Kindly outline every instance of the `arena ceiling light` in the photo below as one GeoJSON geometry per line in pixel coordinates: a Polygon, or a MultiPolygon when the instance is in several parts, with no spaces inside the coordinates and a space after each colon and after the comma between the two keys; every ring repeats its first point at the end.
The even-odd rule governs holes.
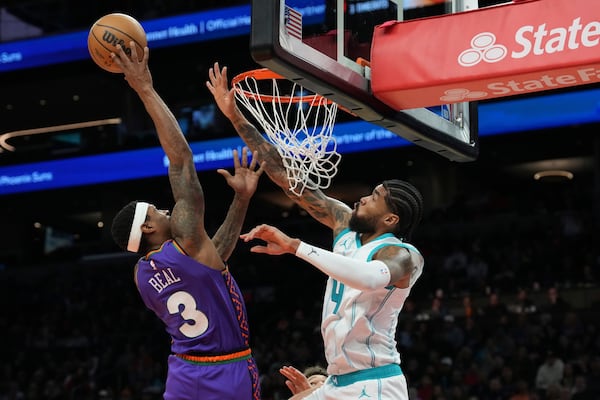
{"type": "Polygon", "coordinates": [[[542,170],[544,171],[539,171],[534,174],[533,178],[538,181],[546,179],[554,179],[554,180],[558,179],[563,180],[561,179],[573,180],[574,175],[571,171],[565,170],[542,170]]]}
{"type": "Polygon", "coordinates": [[[37,128],[14,131],[5,133],[0,135],[0,153],[7,151],[13,152],[17,149],[12,145],[8,143],[8,140],[17,137],[28,136],[60,132],[106,125],[117,125],[122,122],[122,118],[111,118],[99,120],[89,121],[60,125],[37,128]]]}

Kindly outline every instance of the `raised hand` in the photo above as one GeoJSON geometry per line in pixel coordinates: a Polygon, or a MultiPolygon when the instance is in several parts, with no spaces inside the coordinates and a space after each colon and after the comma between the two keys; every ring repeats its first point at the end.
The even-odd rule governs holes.
{"type": "Polygon", "coordinates": [[[216,171],[225,178],[228,185],[235,191],[237,195],[244,199],[250,199],[256,191],[259,179],[264,170],[263,167],[264,163],[261,164],[257,170],[257,152],[254,152],[249,166],[248,163],[248,148],[243,146],[241,160],[237,149],[233,149],[234,175],[225,169],[219,169],[216,171]]]}
{"type": "Polygon", "coordinates": [[[231,120],[236,114],[237,109],[235,97],[233,89],[229,89],[227,73],[227,68],[226,66],[221,69],[218,62],[215,62],[213,68],[209,68],[209,81],[206,82],[207,87],[213,96],[219,108],[227,118],[231,120]]]}
{"type": "Polygon", "coordinates": [[[134,41],[130,42],[131,53],[131,58],[126,55],[122,46],[117,45],[117,53],[111,53],[111,56],[116,64],[120,67],[125,76],[126,80],[129,84],[136,92],[140,93],[141,90],[152,87],[153,81],[148,65],[149,53],[149,47],[144,47],[144,54],[142,60],[138,61],[139,59],[134,41]]]}

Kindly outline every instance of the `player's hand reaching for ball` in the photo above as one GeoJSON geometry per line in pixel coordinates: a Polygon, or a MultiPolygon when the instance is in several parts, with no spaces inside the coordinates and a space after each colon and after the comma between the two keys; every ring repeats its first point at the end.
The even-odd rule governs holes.
{"type": "Polygon", "coordinates": [[[136,92],[141,93],[143,90],[152,88],[153,85],[152,76],[148,67],[149,51],[148,46],[144,47],[144,54],[140,61],[138,56],[136,47],[132,41],[131,44],[131,57],[127,56],[122,46],[117,45],[117,52],[111,54],[113,60],[121,69],[125,76],[126,80],[129,84],[136,92]]]}
{"type": "Polygon", "coordinates": [[[252,229],[250,232],[240,235],[241,239],[247,242],[257,239],[264,241],[266,245],[256,245],[251,247],[250,251],[256,253],[260,253],[272,255],[279,255],[287,253],[294,254],[301,242],[299,239],[290,237],[275,227],[265,224],[261,224],[252,229]]]}
{"type": "Polygon", "coordinates": [[[216,61],[211,69],[209,69],[209,79],[206,83],[207,87],[213,96],[219,108],[227,118],[231,120],[235,117],[237,110],[236,102],[234,92],[234,90],[228,87],[227,68],[225,65],[222,69],[216,61]]]}
{"type": "Polygon", "coordinates": [[[259,179],[264,170],[264,163],[259,164],[257,160],[257,152],[254,152],[250,164],[248,161],[248,147],[243,147],[242,152],[241,161],[237,149],[233,149],[234,175],[231,175],[227,169],[218,169],[217,172],[225,178],[228,185],[235,191],[237,195],[244,199],[248,200],[252,197],[256,190],[259,179]]]}

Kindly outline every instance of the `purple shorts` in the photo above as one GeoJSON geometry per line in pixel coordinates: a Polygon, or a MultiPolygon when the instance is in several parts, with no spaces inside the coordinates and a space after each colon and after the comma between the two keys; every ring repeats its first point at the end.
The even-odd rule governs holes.
{"type": "Polygon", "coordinates": [[[253,385],[249,368],[249,362],[255,362],[251,360],[242,360],[230,363],[209,365],[198,365],[170,355],[168,361],[168,371],[164,400],[253,400],[257,397],[253,394],[253,385]]]}

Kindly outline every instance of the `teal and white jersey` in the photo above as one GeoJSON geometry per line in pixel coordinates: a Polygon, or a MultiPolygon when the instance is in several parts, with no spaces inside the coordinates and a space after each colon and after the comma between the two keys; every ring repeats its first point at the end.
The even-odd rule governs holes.
{"type": "MultiPolygon", "coordinates": [[[[332,278],[328,279],[323,306],[321,330],[324,341],[325,353],[328,364],[328,374],[337,375],[390,364],[400,364],[400,355],[397,350],[395,336],[399,314],[412,287],[422,272],[423,265],[419,265],[413,273],[408,289],[402,289],[392,286],[370,291],[363,291],[352,288],[332,278]]],[[[412,252],[419,252],[414,246],[403,242],[392,234],[385,234],[363,246],[357,233],[346,229],[339,234],[334,241],[333,252],[362,261],[370,261],[377,251],[386,246],[401,246],[412,252]]]]}

